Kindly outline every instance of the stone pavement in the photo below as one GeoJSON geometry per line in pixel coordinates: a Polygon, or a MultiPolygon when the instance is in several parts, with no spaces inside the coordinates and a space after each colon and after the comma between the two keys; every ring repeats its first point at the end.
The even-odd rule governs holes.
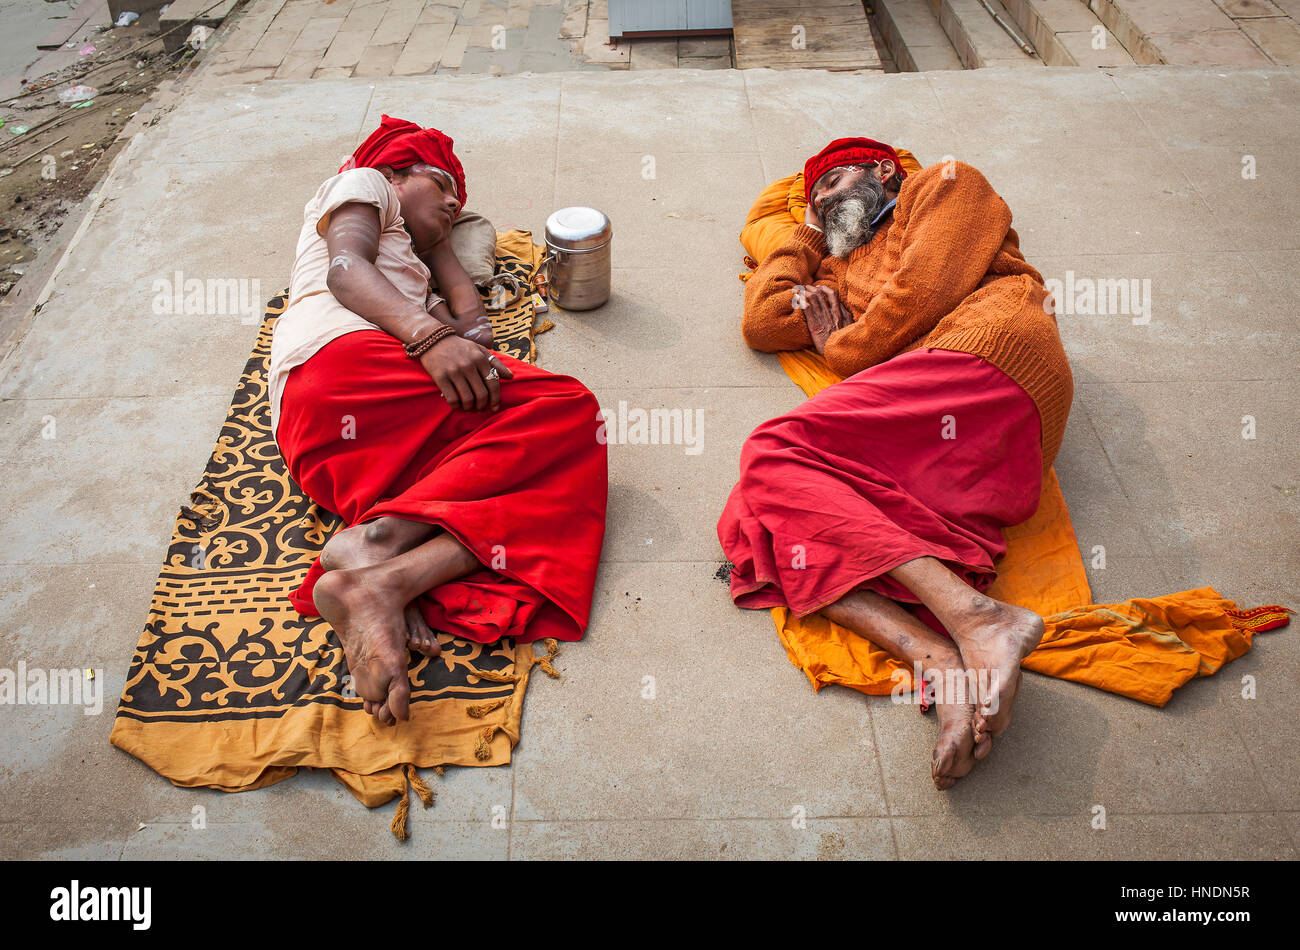
{"type": "Polygon", "coordinates": [[[101,667],[106,705],[97,717],[67,705],[0,708],[0,856],[113,858],[258,857],[1295,858],[1300,840],[1300,790],[1292,725],[1300,699],[1300,628],[1260,635],[1254,650],[1215,676],[1186,685],[1163,711],[1034,673],[1025,678],[1015,723],[986,762],[946,794],[928,778],[935,723],[912,707],[833,688],[815,694],[778,645],[768,613],[736,610],[715,576],[721,557],[713,526],[736,474],[740,443],[756,424],[801,402],[774,358],[747,350],[740,338],[739,227],[754,194],[834,136],[863,133],[906,146],[928,164],[951,154],[979,167],[1011,205],[1026,256],[1049,278],[1150,279],[1150,322],[1120,312],[1061,316],[1078,390],[1058,469],[1099,603],[1211,584],[1242,602],[1300,604],[1296,393],[1300,83],[1289,69],[1124,68],[880,74],[714,70],[556,73],[529,77],[345,78],[200,87],[132,141],[107,178],[42,307],[0,368],[0,566],[0,667],[101,667]],[[412,809],[410,842],[398,844],[387,831],[392,805],[370,813],[328,776],[312,773],[245,795],[177,788],[107,743],[115,707],[177,511],[202,472],[256,330],[237,316],[156,316],[154,281],[173,276],[258,281],[264,297],[286,284],[303,203],[385,111],[439,124],[457,139],[477,209],[499,226],[541,230],[549,210],[579,201],[607,210],[615,227],[613,300],[596,312],[552,314],[558,326],[539,340],[542,367],[582,378],[605,405],[704,411],[704,447],[612,445],[609,525],[590,631],[559,658],[564,678],[532,685],[512,767],[449,770],[433,810],[412,809]],[[206,808],[206,829],[191,827],[195,806],[206,808]]]}
{"type": "Polygon", "coordinates": [[[732,65],[729,37],[649,40],[609,45],[607,0],[286,0],[253,0],[211,40],[205,77],[208,82],[251,82],[273,77],[283,79],[369,77],[439,74],[505,74],[593,69],[728,68],[732,65]]]}
{"type": "Polygon", "coordinates": [[[1088,5],[1117,35],[1139,62],[1184,65],[1217,65],[1256,66],[1300,64],[1300,0],[1088,0],[1088,5]]]}

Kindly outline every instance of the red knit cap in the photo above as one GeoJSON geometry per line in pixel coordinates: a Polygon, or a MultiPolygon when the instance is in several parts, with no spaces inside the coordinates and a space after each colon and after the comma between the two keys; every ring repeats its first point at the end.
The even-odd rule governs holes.
{"type": "Polygon", "coordinates": [[[420,163],[426,163],[447,172],[454,179],[462,210],[466,204],[467,194],[464,171],[453,151],[453,139],[433,128],[424,129],[412,122],[383,115],[380,126],[363,142],[340,168],[340,172],[357,167],[377,167],[386,165],[398,170],[420,163]]]}
{"type": "Polygon", "coordinates": [[[887,159],[892,161],[900,181],[906,178],[906,174],[894,149],[889,145],[867,138],[844,138],[835,140],[806,162],[804,169],[805,199],[811,205],[811,191],[817,180],[829,170],[844,165],[881,161],[887,159]]]}

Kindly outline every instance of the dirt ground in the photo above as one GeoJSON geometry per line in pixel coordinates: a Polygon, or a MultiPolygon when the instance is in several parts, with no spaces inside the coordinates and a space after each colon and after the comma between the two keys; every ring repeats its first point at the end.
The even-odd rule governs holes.
{"type": "Polygon", "coordinates": [[[142,21],[130,27],[101,29],[88,25],[70,39],[66,49],[90,50],[75,64],[25,83],[20,96],[0,102],[0,255],[0,298],[4,297],[38,257],[43,254],[65,217],[96,185],[123,143],[116,141],[119,131],[150,96],[158,83],[186,70],[196,53],[187,47],[175,54],[165,54],[153,14],[152,24],[142,21]],[[88,105],[61,103],[59,93],[78,85],[92,86],[98,91],[88,105]]]}

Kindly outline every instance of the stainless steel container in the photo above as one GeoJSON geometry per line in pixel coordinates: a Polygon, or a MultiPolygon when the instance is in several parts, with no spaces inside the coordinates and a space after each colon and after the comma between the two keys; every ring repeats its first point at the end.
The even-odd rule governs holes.
{"type": "Polygon", "coordinates": [[[609,299],[611,288],[611,265],[612,226],[606,215],[594,208],[575,206],[556,211],[546,220],[545,239],[548,255],[545,261],[550,300],[564,310],[589,310],[603,305],[609,299]]]}

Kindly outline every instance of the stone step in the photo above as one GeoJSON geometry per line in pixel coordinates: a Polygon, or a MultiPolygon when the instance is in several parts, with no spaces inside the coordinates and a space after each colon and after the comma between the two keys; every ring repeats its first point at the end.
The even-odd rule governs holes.
{"type": "Polygon", "coordinates": [[[1113,0],[1088,0],[1088,7],[1117,39],[1130,55],[1135,63],[1144,65],[1161,64],[1166,61],[1157,46],[1133,18],[1126,4],[1118,3],[1113,0]]]}
{"type": "Polygon", "coordinates": [[[1119,40],[1081,0],[1001,0],[1021,32],[1034,46],[1045,64],[1051,66],[1103,66],[1134,65],[1134,60],[1119,40]]]}
{"type": "Polygon", "coordinates": [[[201,25],[215,30],[242,0],[173,0],[160,16],[159,25],[160,32],[167,34],[163,39],[165,49],[169,52],[174,52],[182,47],[190,34],[190,30],[180,28],[187,24],[191,27],[201,25]]]}
{"type": "Polygon", "coordinates": [[[873,5],[875,21],[887,49],[894,59],[900,71],[918,71],[962,69],[963,65],[927,0],[875,0],[873,5]]]}
{"type": "MultiPolygon", "coordinates": [[[[1040,67],[1045,65],[1037,53],[1026,53],[995,20],[978,0],[929,0],[931,8],[937,16],[940,24],[965,68],[977,68],[989,66],[1040,67]]],[[[987,0],[990,7],[1006,22],[1014,27],[1014,20],[999,0],[987,0]]]]}

